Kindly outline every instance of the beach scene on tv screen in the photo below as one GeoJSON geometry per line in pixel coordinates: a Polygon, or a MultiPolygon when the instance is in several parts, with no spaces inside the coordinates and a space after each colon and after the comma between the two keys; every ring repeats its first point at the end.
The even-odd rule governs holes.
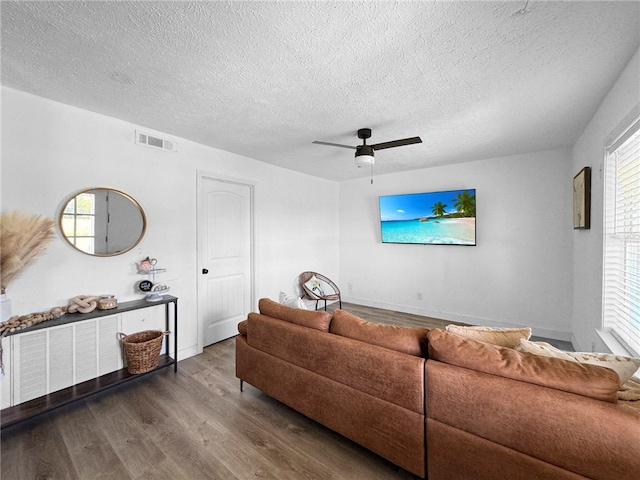
{"type": "Polygon", "coordinates": [[[476,198],[475,189],[436,192],[380,196],[380,210],[382,243],[435,244],[476,245],[476,198]]]}

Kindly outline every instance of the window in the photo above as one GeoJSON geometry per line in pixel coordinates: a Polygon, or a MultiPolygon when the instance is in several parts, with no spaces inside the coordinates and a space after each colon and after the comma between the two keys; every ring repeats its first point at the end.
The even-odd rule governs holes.
{"type": "Polygon", "coordinates": [[[84,252],[93,254],[95,249],[95,195],[90,193],[83,193],[73,198],[66,206],[62,216],[62,229],[65,236],[71,243],[84,252]]]}
{"type": "Polygon", "coordinates": [[[640,118],[608,147],[606,154],[604,230],[603,326],[634,355],[640,357],[640,118]]]}

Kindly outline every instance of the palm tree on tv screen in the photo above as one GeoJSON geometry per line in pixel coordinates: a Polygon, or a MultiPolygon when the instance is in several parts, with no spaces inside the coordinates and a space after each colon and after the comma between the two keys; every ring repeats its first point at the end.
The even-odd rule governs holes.
{"type": "Polygon", "coordinates": [[[471,195],[468,191],[464,191],[459,193],[454,200],[454,208],[456,208],[458,212],[461,216],[471,217],[475,217],[475,195],[471,195]]]}
{"type": "Polygon", "coordinates": [[[439,201],[432,206],[432,212],[434,215],[439,217],[444,215],[447,205],[439,201]]]}

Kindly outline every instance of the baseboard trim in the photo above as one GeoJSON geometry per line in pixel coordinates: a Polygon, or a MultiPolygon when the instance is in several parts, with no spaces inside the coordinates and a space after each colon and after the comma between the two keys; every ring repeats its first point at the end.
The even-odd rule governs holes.
{"type": "Polygon", "coordinates": [[[201,351],[203,350],[198,351],[198,347],[194,345],[195,346],[188,347],[183,349],[179,349],[178,360],[179,361],[183,360],[196,355],[203,352],[201,351]]]}
{"type": "Polygon", "coordinates": [[[551,329],[494,320],[486,318],[474,317],[447,312],[437,311],[386,302],[373,301],[365,299],[343,296],[343,302],[351,303],[371,307],[430,317],[447,321],[463,323],[476,326],[486,326],[494,328],[518,328],[531,326],[534,335],[536,336],[571,342],[573,340],[570,332],[565,332],[551,329]]]}

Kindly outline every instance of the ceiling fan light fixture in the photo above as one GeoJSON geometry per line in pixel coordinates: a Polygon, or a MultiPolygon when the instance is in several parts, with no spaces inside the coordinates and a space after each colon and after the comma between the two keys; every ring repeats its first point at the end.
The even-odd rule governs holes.
{"type": "Polygon", "coordinates": [[[367,145],[362,145],[357,147],[355,155],[355,162],[356,166],[360,167],[373,165],[375,162],[374,154],[374,150],[371,146],[367,145]]]}
{"type": "Polygon", "coordinates": [[[372,168],[375,162],[374,155],[374,151],[403,146],[419,143],[423,143],[420,137],[414,137],[401,139],[369,145],[367,145],[366,140],[371,137],[371,129],[367,128],[357,130],[357,137],[363,140],[363,144],[358,146],[353,146],[321,141],[315,141],[312,143],[317,144],[344,148],[355,149],[355,165],[360,168],[368,166],[372,168]]]}

